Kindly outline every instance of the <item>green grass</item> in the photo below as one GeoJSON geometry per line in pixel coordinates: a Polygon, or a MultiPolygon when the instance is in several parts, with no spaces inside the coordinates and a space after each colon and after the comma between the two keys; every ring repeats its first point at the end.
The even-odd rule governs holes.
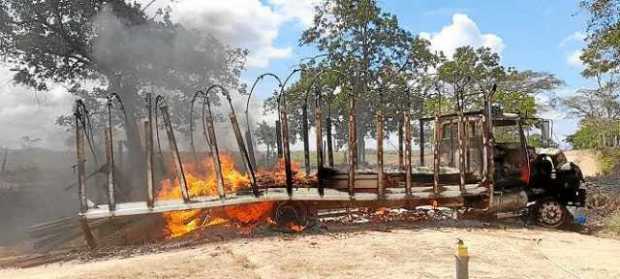
{"type": "Polygon", "coordinates": [[[601,166],[603,174],[608,175],[617,174],[613,172],[617,172],[620,168],[620,148],[608,148],[601,151],[600,160],[601,162],[601,166]]]}

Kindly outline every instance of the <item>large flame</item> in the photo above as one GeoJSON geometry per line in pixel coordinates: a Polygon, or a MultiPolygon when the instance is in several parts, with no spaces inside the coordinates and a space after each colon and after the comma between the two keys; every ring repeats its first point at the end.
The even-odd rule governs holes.
{"type": "MultiPolygon", "coordinates": [[[[224,208],[222,211],[214,212],[199,209],[195,210],[168,212],[162,213],[165,220],[165,233],[167,238],[179,237],[198,229],[213,225],[233,222],[251,229],[256,224],[261,221],[268,221],[274,207],[273,202],[261,202],[224,208]]],[[[214,165],[212,159],[208,157],[197,162],[189,163],[183,163],[183,167],[190,194],[190,198],[200,196],[218,196],[217,184],[214,165]]],[[[224,183],[225,194],[251,188],[249,177],[236,169],[233,157],[228,154],[221,154],[220,158],[224,183]]],[[[257,171],[257,180],[262,184],[274,187],[285,187],[285,167],[284,160],[280,159],[274,169],[266,169],[257,171]]],[[[178,200],[182,199],[178,178],[161,180],[160,189],[157,195],[158,200],[178,200]]],[[[291,162],[294,184],[299,185],[310,185],[317,180],[313,177],[308,177],[305,173],[301,172],[298,164],[291,162]]]]}
{"type": "MultiPolygon", "coordinates": [[[[212,225],[226,223],[233,221],[243,224],[252,224],[265,219],[270,216],[273,205],[271,202],[263,202],[224,208],[223,212],[212,214],[199,209],[193,210],[170,212],[163,213],[166,225],[166,237],[171,238],[181,236],[200,228],[212,225]]],[[[190,197],[205,196],[217,196],[216,178],[213,163],[210,158],[206,158],[197,163],[184,163],[183,166],[188,187],[190,193],[190,197]]],[[[220,155],[225,192],[229,193],[250,187],[250,181],[248,177],[236,170],[233,158],[227,154],[220,155]]],[[[160,190],[157,195],[157,199],[164,200],[177,200],[182,198],[178,178],[173,179],[164,179],[160,185],[160,190]]]]}

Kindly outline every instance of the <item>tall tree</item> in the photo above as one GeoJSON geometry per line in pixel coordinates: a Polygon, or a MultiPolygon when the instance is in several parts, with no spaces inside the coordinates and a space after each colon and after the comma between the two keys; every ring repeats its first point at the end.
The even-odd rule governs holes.
{"type": "Polygon", "coordinates": [[[275,127],[269,125],[266,121],[261,121],[258,125],[255,132],[257,141],[260,145],[261,144],[265,145],[266,149],[265,157],[268,161],[272,156],[273,152],[276,147],[276,137],[274,131],[275,127]]]}
{"type": "MultiPolygon", "coordinates": [[[[535,115],[538,107],[534,96],[554,89],[564,83],[552,74],[528,70],[520,71],[514,68],[502,65],[500,56],[484,46],[477,49],[468,46],[457,48],[452,58],[445,61],[439,66],[437,78],[441,87],[442,93],[445,94],[441,109],[455,110],[455,100],[457,92],[470,93],[478,92],[482,94],[487,93],[492,89],[493,85],[497,85],[497,91],[493,100],[502,106],[506,112],[517,112],[531,116],[535,115]]],[[[465,98],[465,109],[480,109],[482,104],[481,94],[465,98]]]]}
{"type": "Polygon", "coordinates": [[[302,33],[300,45],[313,45],[322,53],[326,53],[324,66],[347,74],[346,80],[341,80],[342,84],[346,84],[353,90],[344,94],[353,94],[359,100],[356,113],[358,118],[358,143],[360,159],[364,160],[365,136],[375,128],[372,119],[377,107],[372,104],[378,100],[377,91],[372,89],[377,87],[377,81],[383,68],[389,65],[401,65],[406,61],[413,38],[412,34],[400,27],[396,16],[382,11],[375,0],[339,0],[335,1],[324,1],[317,7],[313,25],[302,33]]]}
{"type": "Polygon", "coordinates": [[[592,79],[595,84],[593,88],[580,89],[574,95],[564,99],[563,104],[567,106],[572,114],[581,118],[579,130],[567,139],[576,148],[596,148],[603,149],[609,147],[620,147],[620,81],[618,77],[620,70],[620,0],[588,0],[580,2],[580,6],[590,14],[587,26],[588,35],[586,39],[587,44],[580,57],[585,67],[581,74],[585,77],[592,79]]]}

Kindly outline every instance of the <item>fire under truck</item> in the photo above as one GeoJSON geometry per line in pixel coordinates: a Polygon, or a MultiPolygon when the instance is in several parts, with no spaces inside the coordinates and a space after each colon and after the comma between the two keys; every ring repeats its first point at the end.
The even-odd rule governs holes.
{"type": "Polygon", "coordinates": [[[334,165],[331,145],[325,150],[323,143],[331,144],[332,115],[324,116],[322,94],[306,92],[306,103],[302,107],[304,162],[307,175],[316,176],[316,183],[301,186],[294,178],[291,166],[286,94],[283,84],[278,100],[279,119],[277,129],[285,171],[285,182],[281,185],[263,183],[256,179],[256,165],[250,132],[243,137],[238,123],[231,96],[224,87],[215,85],[196,93],[192,101],[192,112],[195,100],[203,100],[202,120],[205,139],[208,146],[217,179],[217,196],[194,196],[184,174],[183,164],[165,99],[159,95],[153,102],[151,95],[147,95],[147,110],[143,134],[145,154],[144,189],[146,201],[116,202],[117,181],[114,164],[111,104],[118,95],[108,101],[108,126],[105,132],[107,159],[107,203],[93,204],[87,194],[85,163],[87,155],[85,146],[92,143],[93,132],[89,130],[88,111],[84,103],[78,100],[75,107],[78,186],[83,227],[88,235],[88,222],[96,219],[196,209],[219,208],[261,202],[274,202],[274,221],[281,224],[295,222],[304,225],[315,216],[318,209],[354,207],[373,207],[412,208],[423,206],[476,209],[492,214],[528,211],[539,224],[549,227],[558,227],[572,220],[567,206],[584,207],[586,192],[580,186],[583,177],[578,166],[568,161],[560,150],[551,148],[535,148],[528,144],[528,127],[539,125],[543,142],[549,142],[549,121],[504,112],[492,103],[495,88],[481,97],[484,103],[481,110],[457,112],[413,119],[409,111],[389,115],[379,111],[377,115],[377,156],[375,164],[362,167],[358,164],[356,123],[355,96],[349,95],[349,127],[346,164],[334,165]],[[247,188],[234,192],[225,192],[213,115],[211,113],[212,100],[218,91],[230,105],[229,121],[250,183],[247,188]],[[163,126],[168,139],[170,157],[174,163],[182,197],[178,200],[156,200],[154,134],[159,134],[159,126],[163,126]],[[384,168],[383,147],[385,118],[393,117],[402,121],[403,147],[398,168],[384,168]],[[309,115],[307,101],[313,94],[315,101],[314,110],[316,137],[316,165],[310,165],[309,115]]]}

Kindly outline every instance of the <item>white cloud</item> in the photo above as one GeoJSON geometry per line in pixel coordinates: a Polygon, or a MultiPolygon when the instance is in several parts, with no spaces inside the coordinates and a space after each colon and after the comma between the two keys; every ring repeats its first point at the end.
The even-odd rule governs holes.
{"type": "MultiPolygon", "coordinates": [[[[280,28],[285,24],[298,23],[307,26],[312,23],[313,7],[319,1],[313,0],[297,0],[293,1],[279,0],[271,0],[267,3],[256,0],[238,0],[216,1],[195,0],[173,1],[164,1],[160,0],[147,10],[152,14],[157,8],[170,7],[173,21],[181,23],[190,28],[210,33],[219,39],[235,47],[240,47],[249,49],[248,66],[261,68],[268,67],[271,60],[289,58],[292,53],[292,47],[278,47],[274,45],[274,41],[278,37],[280,28]]],[[[146,5],[151,0],[139,0],[146,5]]]]}
{"type": "Polygon", "coordinates": [[[583,68],[583,63],[580,58],[581,54],[582,54],[582,50],[576,50],[570,53],[569,53],[566,59],[567,63],[571,66],[577,68],[583,68]]]}
{"type": "Polygon", "coordinates": [[[305,26],[309,26],[312,24],[314,16],[314,7],[320,3],[320,0],[270,0],[269,2],[276,7],[276,11],[280,14],[286,18],[290,20],[298,20],[305,26]]]}
{"type": "Polygon", "coordinates": [[[438,51],[443,51],[448,57],[452,56],[457,48],[468,45],[476,48],[482,46],[491,48],[494,51],[500,54],[505,47],[502,38],[495,34],[491,33],[482,33],[475,22],[466,15],[464,14],[457,13],[453,15],[451,24],[442,28],[440,32],[434,33],[421,32],[420,36],[430,41],[431,43],[431,48],[438,51]]]}
{"type": "Polygon", "coordinates": [[[562,40],[559,45],[560,47],[564,47],[565,46],[571,42],[583,42],[587,36],[584,32],[578,31],[577,31],[573,33],[562,39],[562,40]]]}
{"type": "Polygon", "coordinates": [[[30,88],[14,85],[11,78],[13,74],[6,65],[0,65],[0,76],[3,77],[0,81],[0,126],[2,133],[2,137],[0,137],[0,146],[6,146],[10,148],[21,148],[21,138],[25,136],[32,138],[38,138],[41,140],[35,146],[57,149],[66,149],[65,140],[69,134],[66,133],[65,127],[61,127],[55,124],[56,119],[59,115],[71,112],[73,97],[66,92],[65,88],[57,86],[46,92],[34,92],[30,88]]]}

